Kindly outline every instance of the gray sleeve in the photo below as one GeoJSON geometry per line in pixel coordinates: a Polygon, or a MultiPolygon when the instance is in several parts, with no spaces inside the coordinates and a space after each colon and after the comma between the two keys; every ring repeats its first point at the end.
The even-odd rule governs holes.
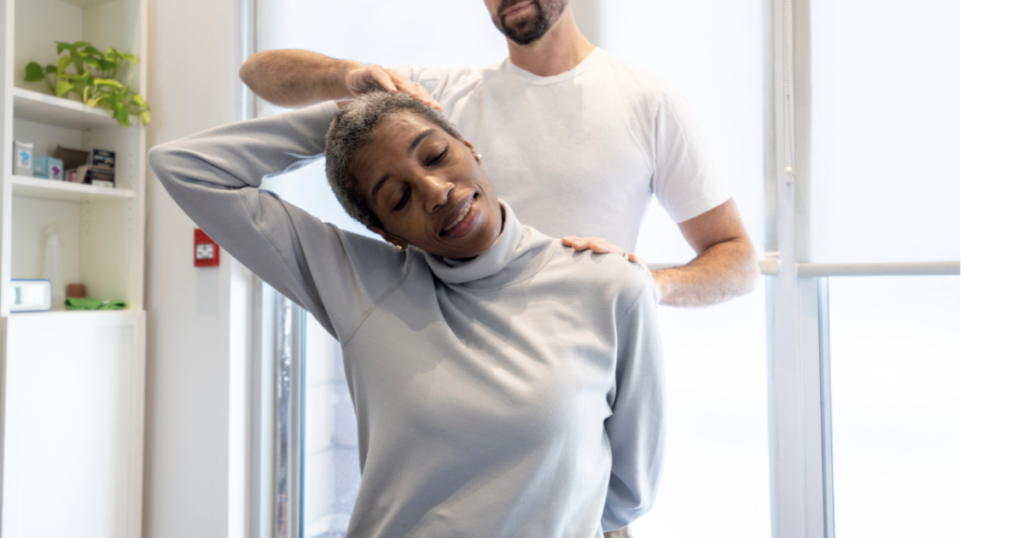
{"type": "Polygon", "coordinates": [[[627,526],[651,509],[660,481],[665,439],[665,421],[662,354],[657,318],[657,301],[652,282],[646,277],[647,283],[629,310],[616,323],[618,350],[616,370],[616,388],[611,416],[604,422],[612,453],[612,468],[602,521],[603,530],[607,532],[627,526]]]}
{"type": "Polygon", "coordinates": [[[149,153],[149,164],[158,180],[189,217],[223,248],[269,284],[312,314],[335,338],[345,338],[401,274],[404,256],[380,242],[345,232],[258,188],[264,178],[310,163],[323,154],[326,133],[338,109],[332,102],[282,114],[223,126],[153,148],[149,153]],[[344,307],[326,308],[331,301],[344,307]]]}

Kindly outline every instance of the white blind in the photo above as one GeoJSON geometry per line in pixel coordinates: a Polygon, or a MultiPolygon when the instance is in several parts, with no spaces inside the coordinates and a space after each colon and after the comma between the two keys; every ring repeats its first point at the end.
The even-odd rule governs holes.
{"type": "Polygon", "coordinates": [[[809,220],[809,262],[822,263],[932,261],[958,260],[960,255],[959,182],[959,3],[955,0],[824,0],[811,3],[811,154],[809,220]]]}

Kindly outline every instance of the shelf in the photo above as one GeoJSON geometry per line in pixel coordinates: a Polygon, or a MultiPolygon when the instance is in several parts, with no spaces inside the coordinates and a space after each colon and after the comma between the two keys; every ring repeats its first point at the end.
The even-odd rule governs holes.
{"type": "Polygon", "coordinates": [[[95,6],[110,2],[115,0],[61,0],[68,4],[74,5],[82,8],[95,6]]]}
{"type": "Polygon", "coordinates": [[[15,118],[56,126],[76,129],[121,127],[111,116],[109,111],[87,106],[79,102],[20,88],[13,88],[14,114],[15,118]]]}
{"type": "Polygon", "coordinates": [[[12,190],[14,195],[30,197],[71,201],[130,199],[136,198],[136,192],[131,190],[114,188],[106,188],[83,184],[21,176],[8,176],[8,181],[12,182],[12,190]]]}
{"type": "Polygon", "coordinates": [[[84,321],[113,321],[121,319],[129,319],[133,316],[143,312],[139,310],[129,308],[120,310],[53,310],[42,312],[12,312],[10,316],[26,317],[31,316],[34,320],[42,321],[45,319],[51,319],[65,324],[71,320],[84,321]]]}

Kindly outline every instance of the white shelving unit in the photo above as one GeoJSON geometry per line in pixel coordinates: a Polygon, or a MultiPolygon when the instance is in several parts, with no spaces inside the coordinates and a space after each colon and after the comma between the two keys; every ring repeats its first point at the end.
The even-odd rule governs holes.
{"type": "Polygon", "coordinates": [[[102,51],[109,46],[138,56],[144,61],[130,69],[126,82],[146,96],[146,2],[142,0],[0,0],[0,303],[0,485],[0,536],[7,538],[60,535],[127,538],[141,537],[142,456],[145,347],[145,311],[143,288],[145,201],[145,130],[135,118],[127,129],[111,118],[111,113],[52,95],[44,82],[24,83],[25,66],[31,61],[57,64],[56,42],[89,41],[102,51]],[[11,279],[42,278],[44,231],[55,226],[60,236],[65,283],[84,283],[88,297],[127,302],[128,311],[65,311],[60,304],[47,313],[11,313],[11,279]],[[114,189],[13,175],[13,141],[33,142],[35,155],[52,155],[57,145],[85,150],[104,149],[117,153],[114,189]]]}

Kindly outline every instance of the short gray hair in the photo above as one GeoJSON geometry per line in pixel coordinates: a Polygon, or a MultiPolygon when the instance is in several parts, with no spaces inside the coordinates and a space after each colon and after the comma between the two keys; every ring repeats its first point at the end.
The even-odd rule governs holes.
{"type": "Polygon", "coordinates": [[[371,209],[367,198],[360,192],[357,180],[350,170],[353,155],[370,142],[377,127],[387,118],[400,112],[412,112],[435,124],[457,139],[461,138],[454,126],[440,113],[407,94],[378,91],[360,96],[338,112],[333,121],[327,134],[325,151],[327,178],[336,196],[351,217],[368,227],[383,227],[371,209]]]}

